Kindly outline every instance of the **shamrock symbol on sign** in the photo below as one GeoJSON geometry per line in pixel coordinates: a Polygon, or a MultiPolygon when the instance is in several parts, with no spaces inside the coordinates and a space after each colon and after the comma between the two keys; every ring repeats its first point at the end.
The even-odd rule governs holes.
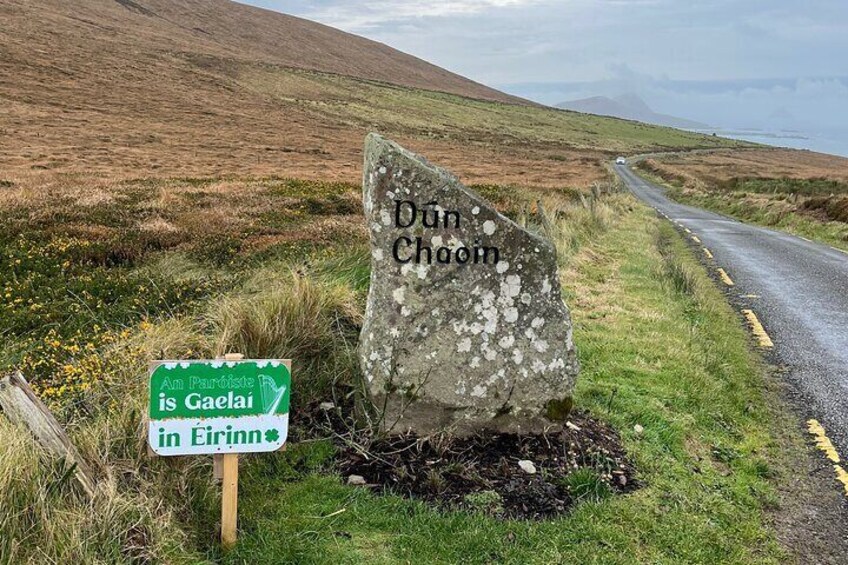
{"type": "Polygon", "coordinates": [[[277,429],[270,429],[265,432],[265,438],[266,442],[271,443],[276,443],[279,439],[279,433],[277,429]]]}

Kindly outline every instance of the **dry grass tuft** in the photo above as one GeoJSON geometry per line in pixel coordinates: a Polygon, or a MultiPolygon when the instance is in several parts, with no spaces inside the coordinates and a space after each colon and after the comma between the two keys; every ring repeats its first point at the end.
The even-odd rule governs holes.
{"type": "Polygon", "coordinates": [[[186,490],[190,482],[194,491],[213,493],[211,481],[202,479],[207,463],[195,457],[190,469],[149,465],[139,431],[144,402],[133,383],[129,383],[108,418],[100,417],[82,423],[71,433],[83,456],[97,469],[99,491],[92,501],[78,491],[66,464],[45,457],[26,431],[0,417],[0,443],[3,447],[0,470],[0,563],[197,563],[202,556],[194,552],[177,516],[177,512],[191,512],[192,498],[186,490]]]}
{"type": "Polygon", "coordinates": [[[252,358],[288,358],[309,359],[329,354],[335,346],[340,333],[346,328],[355,327],[361,323],[361,313],[350,290],[341,286],[317,282],[293,271],[282,276],[272,271],[262,270],[246,285],[247,293],[239,295],[225,296],[211,306],[206,320],[216,338],[215,352],[219,355],[231,352],[238,352],[252,358]]]}
{"type": "Polygon", "coordinates": [[[138,224],[141,231],[157,234],[170,234],[178,232],[178,228],[166,220],[160,217],[154,217],[138,224]]]}
{"type": "Polygon", "coordinates": [[[98,188],[91,188],[93,189],[81,191],[77,197],[76,202],[78,206],[89,208],[97,206],[113,204],[115,201],[113,195],[106,191],[98,188]]]}
{"type": "Polygon", "coordinates": [[[558,194],[542,198],[538,203],[534,222],[538,224],[538,229],[543,233],[555,244],[560,264],[567,264],[583,244],[607,230],[626,201],[619,193],[618,185],[613,184],[599,184],[587,195],[580,194],[578,201],[558,194]]]}

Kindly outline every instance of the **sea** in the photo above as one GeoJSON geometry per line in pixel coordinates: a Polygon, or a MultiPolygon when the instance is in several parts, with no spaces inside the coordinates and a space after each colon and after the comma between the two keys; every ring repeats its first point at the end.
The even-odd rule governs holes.
{"type": "Polygon", "coordinates": [[[700,133],[715,134],[720,136],[770,145],[798,149],[807,149],[813,151],[848,157],[848,129],[838,129],[815,131],[816,132],[784,129],[778,130],[771,130],[740,128],[729,129],[715,128],[691,130],[700,133]]]}

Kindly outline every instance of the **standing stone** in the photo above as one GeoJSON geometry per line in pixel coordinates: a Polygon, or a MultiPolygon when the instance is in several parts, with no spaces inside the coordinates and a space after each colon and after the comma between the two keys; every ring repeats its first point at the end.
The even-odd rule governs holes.
{"type": "Polygon", "coordinates": [[[372,133],[366,138],[363,190],[364,209],[370,232],[372,271],[365,320],[360,339],[360,360],[371,402],[384,430],[411,430],[424,434],[446,429],[461,434],[485,428],[513,431],[531,431],[564,419],[570,409],[575,379],[579,369],[572,338],[572,327],[568,310],[561,297],[555,250],[551,242],[519,227],[462,184],[453,175],[392,142],[372,133]]]}

